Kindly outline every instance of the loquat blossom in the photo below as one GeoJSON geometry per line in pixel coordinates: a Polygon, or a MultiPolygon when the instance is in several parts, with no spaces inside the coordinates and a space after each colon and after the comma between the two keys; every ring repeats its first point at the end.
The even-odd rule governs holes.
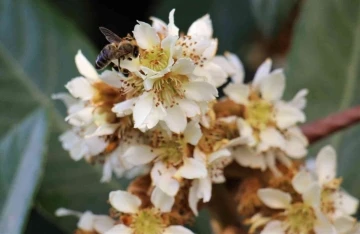
{"type": "Polygon", "coordinates": [[[248,139],[246,144],[237,146],[232,149],[235,160],[241,165],[246,167],[257,168],[264,170],[268,168],[276,175],[281,175],[275,164],[277,160],[288,166],[292,164],[289,158],[296,159],[306,156],[308,143],[306,138],[296,124],[301,123],[305,121],[305,115],[303,112],[306,102],[305,97],[308,90],[302,90],[290,101],[286,102],[281,99],[285,88],[285,77],[283,71],[279,69],[270,72],[271,66],[271,59],[266,60],[258,69],[252,82],[248,84],[244,84],[244,74],[242,66],[239,59],[234,54],[226,53],[227,61],[223,60],[219,61],[224,64],[224,68],[229,72],[233,71],[233,75],[232,82],[224,90],[225,94],[235,103],[243,108],[241,116],[238,116],[237,123],[240,136],[248,139]]]}
{"type": "MultiPolygon", "coordinates": [[[[119,117],[129,114],[133,114],[135,128],[145,131],[154,127],[160,122],[166,125],[171,131],[179,134],[185,130],[188,118],[194,118],[199,116],[204,112],[203,107],[215,99],[218,94],[216,87],[224,83],[228,75],[221,67],[212,61],[215,56],[217,48],[217,40],[212,38],[212,28],[211,21],[208,15],[204,16],[193,23],[190,27],[187,35],[179,37],[177,28],[174,23],[174,9],[169,14],[169,25],[160,20],[153,17],[153,26],[143,22],[135,26],[133,33],[136,41],[141,49],[138,58],[130,60],[121,60],[120,65],[132,72],[131,79],[135,76],[142,80],[142,88],[138,89],[139,85],[130,85],[133,89],[125,88],[129,94],[126,101],[120,102],[112,109],[119,117]]],[[[123,82],[127,87],[131,81],[127,80],[123,82]]]]}
{"type": "Polygon", "coordinates": [[[356,222],[356,219],[350,216],[355,214],[358,208],[359,200],[352,196],[340,188],[341,178],[336,178],[337,158],[335,150],[330,146],[324,146],[319,152],[316,158],[315,165],[315,176],[308,171],[304,170],[300,171],[294,178],[296,187],[293,188],[300,192],[306,190],[310,185],[315,183],[321,187],[321,203],[320,207],[322,211],[331,221],[335,226],[339,233],[346,233],[353,229],[356,222]]]}
{"type": "Polygon", "coordinates": [[[133,234],[137,233],[158,234],[191,234],[192,232],[186,228],[178,225],[171,225],[168,218],[166,218],[167,213],[170,212],[174,202],[174,198],[165,194],[159,189],[155,188],[152,193],[151,200],[153,207],[142,208],[141,200],[136,196],[121,190],[110,192],[109,197],[109,201],[113,208],[120,212],[120,218],[123,222],[122,224],[118,224],[106,232],[106,234],[133,234]]]}
{"type": "Polygon", "coordinates": [[[96,215],[94,214],[90,211],[86,211],[83,213],[63,208],[60,208],[56,210],[55,215],[60,217],[65,216],[71,215],[75,216],[79,218],[79,220],[77,224],[77,228],[82,231],[80,232],[83,233],[90,233],[103,234],[105,233],[112,228],[115,224],[115,220],[114,220],[110,217],[106,215],[96,215]]]}

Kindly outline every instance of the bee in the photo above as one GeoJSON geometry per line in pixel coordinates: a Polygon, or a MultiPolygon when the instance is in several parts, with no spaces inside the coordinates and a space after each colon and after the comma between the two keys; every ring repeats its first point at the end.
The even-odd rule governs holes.
{"type": "MultiPolygon", "coordinates": [[[[104,27],[99,27],[100,30],[110,44],[108,44],[102,49],[97,57],[95,64],[96,69],[102,69],[109,65],[113,59],[117,59],[120,67],[120,59],[124,60],[124,59],[128,58],[129,60],[133,59],[129,56],[133,56],[135,59],[139,54],[139,48],[136,43],[135,39],[128,34],[125,38],[121,38],[110,30],[104,27]]],[[[128,75],[129,71],[125,69],[122,70],[119,66],[118,69],[123,71],[124,75],[128,75]]]]}

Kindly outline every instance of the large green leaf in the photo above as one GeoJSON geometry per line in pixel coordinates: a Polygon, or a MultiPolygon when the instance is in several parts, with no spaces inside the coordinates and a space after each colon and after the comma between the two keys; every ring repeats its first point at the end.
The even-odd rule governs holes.
{"type": "Polygon", "coordinates": [[[295,5],[298,1],[296,0],[274,0],[270,1],[266,0],[253,0],[249,3],[251,3],[251,8],[254,15],[255,21],[257,26],[266,38],[270,38],[274,37],[285,23],[285,20],[289,18],[290,13],[293,9],[295,5]]]}
{"type": "MultiPolygon", "coordinates": [[[[296,27],[293,45],[288,60],[288,65],[286,70],[288,77],[288,93],[293,93],[301,87],[308,87],[309,91],[307,112],[310,121],[350,107],[360,103],[360,95],[358,91],[360,86],[360,1],[332,1],[320,0],[318,1],[306,1],[300,20],[296,27]]],[[[320,145],[331,143],[338,149],[339,173],[344,179],[344,187],[353,194],[360,198],[360,187],[358,183],[360,176],[358,172],[360,163],[360,146],[359,142],[360,132],[360,127],[358,126],[342,132],[318,145],[312,153],[314,156],[320,145]]]]}
{"type": "MultiPolygon", "coordinates": [[[[70,79],[78,75],[74,61],[74,56],[79,48],[91,60],[95,59],[94,49],[70,21],[64,18],[42,1],[22,1],[2,0],[0,7],[0,114],[0,137],[7,138],[7,133],[14,125],[20,125],[31,116],[35,109],[45,108],[49,114],[49,120],[45,120],[49,126],[49,140],[47,157],[43,179],[35,204],[39,212],[48,218],[55,220],[53,215],[56,208],[62,206],[82,211],[89,208],[95,212],[107,212],[109,207],[106,203],[108,193],[112,190],[121,188],[120,183],[104,184],[99,183],[100,176],[99,171],[82,162],[77,163],[71,160],[67,153],[61,147],[58,137],[67,127],[63,119],[65,112],[62,104],[54,102],[51,98],[51,94],[65,90],[63,85],[70,79]],[[61,115],[56,106],[61,108],[63,114],[61,115]]],[[[76,222],[72,219],[62,218],[55,221],[67,230],[72,230],[76,222]]],[[[35,158],[31,163],[35,165],[39,163],[35,158]]],[[[14,154],[22,153],[18,150],[14,154]]],[[[13,155],[15,159],[20,155],[13,155]]]]}
{"type": "Polygon", "coordinates": [[[46,145],[47,122],[45,116],[44,110],[38,110],[28,115],[19,125],[14,125],[3,137],[0,142],[0,210],[1,214],[0,225],[0,233],[20,233],[30,205],[40,176],[43,171],[42,167],[46,145]]]}

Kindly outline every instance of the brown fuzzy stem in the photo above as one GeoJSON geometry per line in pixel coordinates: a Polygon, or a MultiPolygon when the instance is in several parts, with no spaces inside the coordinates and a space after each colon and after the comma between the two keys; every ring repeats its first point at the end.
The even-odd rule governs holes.
{"type": "Polygon", "coordinates": [[[342,130],[356,123],[360,122],[360,106],[357,106],[338,113],[332,114],[324,118],[315,121],[310,123],[304,124],[301,128],[304,134],[308,139],[310,144],[315,143],[315,142],[324,138],[340,130],[342,130]]]}

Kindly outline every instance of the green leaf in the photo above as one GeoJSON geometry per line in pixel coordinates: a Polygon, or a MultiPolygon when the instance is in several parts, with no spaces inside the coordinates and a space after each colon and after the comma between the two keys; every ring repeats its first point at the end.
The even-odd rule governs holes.
{"type": "Polygon", "coordinates": [[[270,1],[266,0],[250,0],[251,6],[252,12],[253,12],[256,24],[265,37],[271,38],[277,34],[279,30],[283,25],[284,21],[288,18],[295,5],[299,1],[295,0],[274,0],[270,1]]]}
{"type": "MultiPolygon", "coordinates": [[[[90,61],[94,61],[96,57],[95,51],[88,41],[84,38],[79,30],[73,24],[44,2],[39,0],[29,1],[21,0],[17,1],[7,0],[2,0],[0,4],[0,137],[6,137],[6,133],[16,125],[20,125],[37,109],[46,109],[50,118],[43,123],[48,124],[49,140],[45,172],[42,183],[37,195],[35,205],[38,212],[60,225],[64,230],[71,231],[75,226],[77,220],[69,218],[54,218],[54,210],[61,206],[82,211],[89,209],[97,213],[107,213],[109,206],[106,202],[108,198],[108,193],[112,190],[122,188],[121,184],[115,181],[110,184],[99,184],[100,177],[99,170],[90,166],[83,162],[75,162],[71,160],[67,152],[62,149],[58,139],[59,135],[68,128],[64,121],[65,111],[62,103],[51,100],[51,94],[65,91],[64,85],[72,78],[79,75],[75,66],[74,57],[79,48],[90,61]]],[[[18,155],[12,155],[17,159],[18,155]]]]}
{"type": "Polygon", "coordinates": [[[21,233],[22,228],[32,201],[34,192],[41,174],[43,172],[42,167],[46,145],[46,140],[47,124],[44,110],[37,110],[31,113],[18,125],[13,126],[3,137],[0,142],[0,210],[1,214],[0,225],[0,233],[21,233]]]}
{"type": "MultiPolygon", "coordinates": [[[[288,78],[288,93],[294,94],[297,89],[304,87],[309,88],[308,104],[306,110],[309,121],[360,104],[359,88],[360,84],[360,1],[305,1],[300,20],[296,27],[293,44],[288,60],[288,65],[286,71],[288,78]]],[[[360,136],[360,125],[342,132],[314,147],[312,154],[316,155],[320,145],[330,143],[337,149],[339,165],[339,175],[344,178],[344,187],[360,199],[360,188],[358,182],[360,178],[359,170],[360,160],[359,154],[360,150],[359,140],[360,136]]]]}

